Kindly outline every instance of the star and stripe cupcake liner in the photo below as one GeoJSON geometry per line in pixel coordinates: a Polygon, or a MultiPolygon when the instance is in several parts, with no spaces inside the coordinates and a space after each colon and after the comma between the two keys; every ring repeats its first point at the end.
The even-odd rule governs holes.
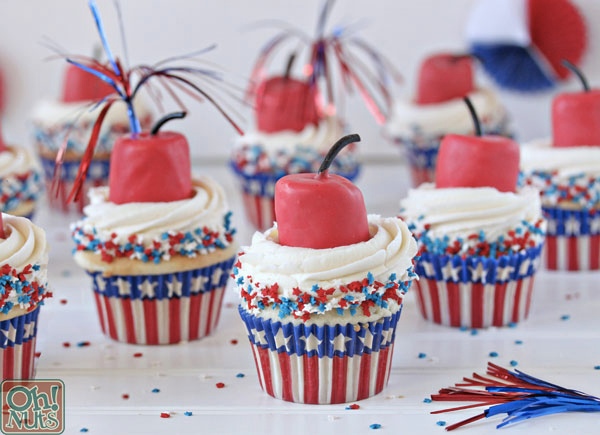
{"type": "Polygon", "coordinates": [[[550,270],[571,271],[581,271],[600,270],[600,211],[594,210],[570,210],[558,208],[542,207],[543,212],[547,222],[546,246],[543,257],[545,267],[550,270]]]}
{"type": "Polygon", "coordinates": [[[2,368],[2,380],[13,379],[33,379],[35,371],[34,365],[37,330],[39,311],[39,307],[32,311],[22,315],[6,320],[0,321],[0,365],[2,368]]]}
{"type": "Polygon", "coordinates": [[[88,198],[87,193],[90,188],[108,185],[108,181],[110,162],[110,158],[107,154],[106,157],[96,157],[91,160],[88,175],[82,189],[82,193],[77,200],[70,203],[66,200],[73,187],[80,164],[82,160],[65,160],[62,164],[61,174],[60,179],[55,180],[56,186],[53,185],[53,180],[55,168],[55,159],[42,156],[40,158],[43,166],[46,189],[49,204],[54,209],[67,213],[73,211],[83,214],[83,208],[88,202],[88,198]]]}
{"type": "Polygon", "coordinates": [[[387,384],[389,378],[397,323],[401,314],[401,307],[390,315],[371,322],[324,325],[274,320],[255,316],[239,306],[239,311],[247,329],[261,387],[265,392],[275,398],[291,402],[311,404],[334,404],[362,400],[380,393],[387,384]]]}
{"type": "Polygon", "coordinates": [[[149,345],[172,344],[200,339],[212,333],[218,324],[226,285],[235,257],[207,267],[187,271],[156,275],[103,276],[101,272],[87,272],[92,278],[95,300],[101,328],[104,334],[115,340],[132,344],[145,344],[149,345]]]}
{"type": "Polygon", "coordinates": [[[501,256],[497,258],[473,257],[462,258],[456,255],[431,255],[427,252],[422,254],[415,267],[415,271],[420,277],[416,284],[417,303],[422,316],[427,320],[440,325],[455,327],[480,328],[507,326],[525,320],[529,314],[533,292],[534,276],[540,260],[543,244],[514,254],[501,256]]]}
{"type": "MultiPolygon", "coordinates": [[[[238,179],[242,189],[242,197],[247,219],[258,231],[265,231],[273,226],[275,219],[274,194],[276,182],[281,178],[287,174],[285,173],[274,174],[260,173],[249,175],[240,170],[234,163],[230,164],[238,179]]],[[[352,181],[358,176],[359,170],[356,166],[356,170],[350,173],[336,172],[336,174],[343,176],[352,181]]]]}

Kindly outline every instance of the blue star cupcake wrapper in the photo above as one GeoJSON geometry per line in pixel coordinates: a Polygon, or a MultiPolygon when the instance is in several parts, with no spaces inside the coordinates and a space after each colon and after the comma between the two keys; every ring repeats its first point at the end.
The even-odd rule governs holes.
{"type": "Polygon", "coordinates": [[[2,379],[30,379],[34,377],[34,370],[35,348],[39,311],[39,307],[30,312],[5,320],[0,321],[0,367],[2,367],[2,379]]]}
{"type": "Polygon", "coordinates": [[[503,255],[497,258],[477,257],[463,257],[455,255],[435,255],[425,252],[416,263],[415,270],[420,278],[416,283],[417,302],[421,313],[425,319],[441,325],[457,327],[482,328],[493,326],[506,326],[523,320],[528,316],[533,290],[533,278],[540,262],[543,244],[513,254],[503,255]]]}
{"type": "Polygon", "coordinates": [[[342,403],[365,399],[381,392],[387,383],[390,371],[396,328],[401,312],[401,307],[390,315],[377,320],[361,323],[355,322],[321,325],[309,322],[303,323],[268,319],[253,315],[240,306],[240,315],[246,326],[250,343],[253,351],[260,383],[263,390],[275,398],[298,403],[325,404],[342,403]]]}
{"type": "Polygon", "coordinates": [[[544,254],[544,264],[547,269],[552,270],[584,271],[591,270],[600,270],[600,211],[594,209],[572,210],[549,207],[541,207],[547,222],[546,246],[544,254]]]}
{"type": "Polygon", "coordinates": [[[203,268],[173,273],[154,275],[103,276],[101,272],[87,272],[92,278],[94,295],[102,331],[108,336],[118,341],[136,344],[170,344],[199,339],[210,334],[215,328],[219,319],[225,288],[235,257],[203,268]]]}

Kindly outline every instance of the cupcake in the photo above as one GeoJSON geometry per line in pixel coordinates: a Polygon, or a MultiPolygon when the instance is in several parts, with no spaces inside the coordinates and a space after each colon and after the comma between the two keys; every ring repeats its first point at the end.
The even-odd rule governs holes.
{"type": "Polygon", "coordinates": [[[432,322],[447,326],[477,328],[504,326],[524,320],[528,316],[532,296],[534,275],[537,270],[544,240],[545,222],[542,217],[538,190],[528,187],[516,190],[519,162],[519,146],[511,140],[497,136],[475,136],[447,135],[442,141],[436,173],[436,183],[425,183],[409,192],[407,197],[401,201],[401,216],[406,222],[416,238],[419,248],[419,258],[414,268],[419,277],[417,284],[417,300],[422,316],[432,322]]]}
{"type": "MultiPolygon", "coordinates": [[[[174,67],[169,59],[156,63],[158,70],[142,65],[123,72],[109,45],[104,45],[105,53],[116,70],[106,72],[107,68],[93,61],[83,62],[82,67],[101,77],[110,73],[114,78],[111,84],[128,107],[131,134],[118,137],[111,153],[108,186],[91,188],[89,192],[90,202],[84,209],[84,218],[72,224],[72,236],[75,243],[74,260],[90,274],[101,327],[106,335],[115,340],[137,344],[172,344],[201,338],[213,332],[219,319],[224,291],[237,251],[233,238],[235,231],[231,224],[231,213],[222,188],[208,176],[192,177],[189,145],[184,134],[159,130],[168,120],[185,117],[185,111],[163,116],[149,131],[143,131],[134,104],[138,91],[150,82],[156,81],[156,96],[164,91],[179,103],[172,90],[183,87],[188,94],[205,98],[219,107],[214,98],[200,88],[196,82],[216,80],[216,72],[179,64],[174,67]],[[134,72],[142,73],[137,81],[134,72]]],[[[87,168],[83,162],[69,197],[76,198],[84,184],[87,168]]],[[[94,5],[90,6],[104,43],[100,16],[94,5]]],[[[87,148],[93,151],[95,143],[87,148]]]]}
{"type": "Polygon", "coordinates": [[[548,222],[548,230],[544,255],[544,263],[547,269],[554,270],[583,271],[600,269],[600,128],[595,118],[600,111],[600,90],[590,90],[584,80],[585,91],[559,94],[555,97],[552,107],[552,138],[533,141],[522,146],[521,171],[520,185],[536,187],[540,192],[543,212],[548,222]]]}
{"type": "Polygon", "coordinates": [[[0,367],[2,367],[2,379],[29,379],[34,377],[34,361],[39,311],[44,299],[52,295],[48,290],[47,275],[48,247],[44,231],[33,224],[29,219],[0,213],[0,367]]]}
{"type": "MultiPolygon", "coordinates": [[[[250,82],[248,94],[254,110],[255,125],[234,143],[230,164],[240,184],[247,218],[256,228],[263,231],[271,227],[276,218],[274,210],[274,187],[277,180],[288,174],[316,172],[331,143],[341,136],[345,127],[343,117],[337,112],[337,102],[334,97],[337,81],[343,84],[342,91],[357,91],[378,122],[382,122],[385,117],[384,113],[391,100],[386,86],[391,82],[388,76],[397,76],[393,68],[374,48],[354,35],[351,43],[343,29],[339,29],[327,35],[324,28],[331,9],[331,2],[324,2],[324,8],[321,12],[317,34],[313,40],[302,37],[304,30],[291,28],[271,38],[259,54],[250,82]],[[267,63],[283,45],[291,40],[295,42],[283,74],[264,74],[267,63]],[[294,62],[304,49],[308,49],[308,60],[302,66],[301,73],[293,75],[294,62]]],[[[333,165],[331,171],[352,181],[359,175],[359,164],[355,147],[351,146],[345,149],[333,165]]]]}
{"type": "MultiPolygon", "coordinates": [[[[97,145],[91,161],[84,192],[79,201],[71,203],[66,199],[72,187],[83,156],[89,142],[93,127],[106,103],[101,102],[115,92],[113,88],[90,73],[83,70],[74,65],[69,65],[65,72],[61,100],[42,100],[35,105],[31,117],[34,144],[41,160],[45,177],[49,203],[55,209],[66,212],[75,210],[81,213],[87,197],[85,193],[89,187],[107,185],[108,180],[110,152],[117,137],[130,131],[127,105],[121,101],[115,102],[103,121],[96,143],[97,145]],[[52,185],[55,174],[55,164],[59,151],[63,150],[62,165],[57,185],[54,189],[52,185]]],[[[135,104],[135,110],[144,128],[150,127],[152,115],[147,106],[137,97],[135,104]]]]}
{"type": "Polygon", "coordinates": [[[34,156],[27,148],[14,146],[9,146],[4,143],[1,130],[0,133],[0,209],[9,214],[31,218],[34,213],[37,201],[43,189],[43,182],[41,176],[41,168],[37,160],[34,156]]]}
{"type": "Polygon", "coordinates": [[[417,186],[422,183],[434,181],[435,169],[440,142],[446,134],[473,134],[473,125],[470,117],[464,109],[462,97],[469,96],[481,119],[482,128],[486,134],[495,134],[505,136],[512,136],[507,113],[493,90],[474,86],[472,58],[468,56],[458,56],[445,53],[439,53],[426,58],[420,66],[416,96],[411,100],[398,99],[395,103],[384,127],[384,135],[401,147],[408,161],[413,185],[417,186]]]}
{"type": "MultiPolygon", "coordinates": [[[[262,389],[275,398],[299,403],[322,404],[342,403],[364,399],[382,391],[389,377],[397,323],[401,313],[403,297],[415,276],[412,270],[412,260],[416,252],[416,244],[407,227],[400,219],[367,215],[361,192],[346,178],[328,173],[326,165],[317,174],[297,174],[285,176],[276,183],[275,202],[278,221],[270,230],[255,233],[251,245],[242,248],[232,274],[240,296],[239,312],[246,327],[262,389]]],[[[346,143],[359,140],[357,134],[343,139],[346,143]]]]}

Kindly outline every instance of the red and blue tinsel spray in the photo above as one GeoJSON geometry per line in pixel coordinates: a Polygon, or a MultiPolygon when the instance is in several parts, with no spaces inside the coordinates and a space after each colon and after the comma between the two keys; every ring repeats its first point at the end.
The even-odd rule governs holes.
{"type": "Polygon", "coordinates": [[[568,0],[479,0],[474,7],[468,22],[466,31],[471,53],[479,59],[485,70],[499,86],[511,90],[527,92],[549,90],[559,82],[569,77],[569,72],[561,63],[561,59],[568,59],[576,65],[580,64],[587,46],[587,34],[584,19],[576,7],[568,0]]]}
{"type": "MultiPolygon", "coordinates": [[[[102,107],[93,126],[89,141],[85,151],[68,201],[77,200],[88,172],[103,121],[113,104],[118,101],[123,101],[127,106],[131,134],[135,135],[141,132],[140,122],[135,113],[133,102],[140,90],[146,86],[159,105],[162,95],[161,90],[165,92],[183,112],[186,107],[175,91],[180,91],[199,101],[207,100],[226,118],[239,134],[243,134],[242,130],[217,100],[214,94],[220,91],[231,97],[231,92],[213,87],[210,93],[203,89],[217,83],[223,85],[222,76],[217,72],[207,68],[185,65],[177,65],[179,61],[198,61],[197,56],[215,47],[214,46],[188,54],[165,59],[153,65],[140,65],[128,68],[114,55],[108,42],[95,0],[87,0],[90,7],[108,64],[106,65],[91,57],[62,54],[68,62],[97,77],[111,86],[116,92],[93,104],[93,107],[102,107]],[[201,87],[196,81],[202,81],[201,87]]],[[[55,175],[54,180],[58,180],[58,174],[61,168],[67,144],[66,140],[56,157],[55,175]]],[[[122,33],[123,29],[118,2],[117,7],[122,33]]]]}
{"type": "Polygon", "coordinates": [[[600,398],[574,390],[565,388],[526,374],[518,370],[511,371],[490,362],[485,376],[474,373],[471,378],[465,378],[453,387],[443,388],[436,394],[431,395],[431,399],[435,401],[445,401],[478,402],[473,404],[431,412],[435,414],[463,410],[483,406],[490,406],[481,413],[472,417],[446,427],[447,432],[479,420],[496,416],[502,414],[508,414],[496,428],[508,426],[522,421],[547,415],[568,412],[600,412],[600,398]]]}
{"type": "Polygon", "coordinates": [[[367,107],[378,123],[384,123],[392,104],[391,86],[393,82],[402,82],[402,76],[388,60],[372,46],[357,36],[352,26],[337,26],[330,34],[326,33],[327,21],[335,2],[334,0],[324,0],[319,16],[316,28],[316,36],[312,38],[301,30],[290,25],[284,24],[284,29],[279,32],[264,45],[260,52],[253,69],[247,94],[247,99],[254,96],[258,85],[266,75],[265,71],[268,63],[286,43],[295,43],[294,58],[298,57],[295,50],[308,49],[308,60],[303,66],[302,71],[309,84],[324,89],[325,107],[333,110],[336,106],[335,101],[334,76],[336,72],[340,74],[343,89],[349,94],[356,90],[361,96],[367,107]]]}

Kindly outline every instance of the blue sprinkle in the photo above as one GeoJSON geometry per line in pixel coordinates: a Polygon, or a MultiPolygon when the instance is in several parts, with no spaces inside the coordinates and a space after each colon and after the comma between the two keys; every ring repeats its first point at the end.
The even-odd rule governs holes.
{"type": "Polygon", "coordinates": [[[244,378],[245,376],[245,374],[243,373],[240,373],[236,374],[236,377],[239,378],[244,378]]]}
{"type": "Polygon", "coordinates": [[[489,357],[498,357],[498,353],[494,351],[493,351],[489,353],[489,357]]]}
{"type": "Polygon", "coordinates": [[[193,415],[191,411],[185,411],[184,414],[186,416],[191,416],[193,415]]]}
{"type": "Polygon", "coordinates": [[[594,370],[600,370],[600,365],[596,365],[595,367],[594,365],[594,370]]]}
{"type": "Polygon", "coordinates": [[[464,326],[462,326],[458,329],[461,331],[463,331],[463,332],[468,330],[468,327],[464,326]]]}
{"type": "Polygon", "coordinates": [[[155,388],[150,392],[154,393],[158,393],[161,391],[159,390],[161,389],[155,388]]]}
{"type": "Polygon", "coordinates": [[[379,429],[381,428],[381,424],[375,423],[369,426],[370,429],[375,429],[373,430],[379,429]]]}
{"type": "Polygon", "coordinates": [[[480,332],[476,329],[471,329],[470,334],[473,336],[478,334],[480,332]]]}
{"type": "Polygon", "coordinates": [[[517,323],[515,322],[510,322],[507,326],[510,328],[515,328],[517,325],[517,323]]]}
{"type": "Polygon", "coordinates": [[[570,315],[562,315],[561,318],[561,320],[565,321],[570,319],[570,315]]]}
{"type": "Polygon", "coordinates": [[[444,421],[437,421],[436,424],[437,425],[442,427],[446,425],[446,422],[444,421]]]}
{"type": "Polygon", "coordinates": [[[428,356],[424,353],[422,352],[418,354],[418,358],[421,359],[427,358],[425,357],[428,356]]]}
{"type": "Polygon", "coordinates": [[[88,432],[88,428],[83,427],[83,428],[80,429],[81,434],[82,433],[86,433],[88,432]]]}
{"type": "Polygon", "coordinates": [[[432,403],[432,399],[430,398],[425,398],[424,400],[423,398],[423,403],[432,403]]]}
{"type": "Polygon", "coordinates": [[[523,344],[523,341],[521,340],[515,340],[515,344],[519,345],[523,344]]]}
{"type": "Polygon", "coordinates": [[[515,360],[511,360],[510,363],[511,366],[514,367],[518,365],[518,362],[515,360]]]}

